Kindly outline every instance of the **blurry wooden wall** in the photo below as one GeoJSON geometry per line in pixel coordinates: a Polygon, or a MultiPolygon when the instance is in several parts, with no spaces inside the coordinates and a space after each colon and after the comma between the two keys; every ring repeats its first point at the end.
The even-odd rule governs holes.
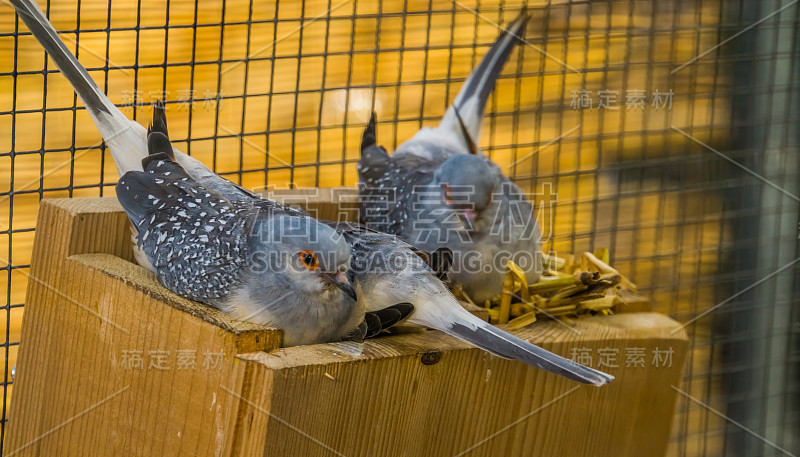
{"type": "MultiPolygon", "coordinates": [[[[378,142],[391,149],[425,125],[434,125],[471,70],[499,33],[498,24],[506,24],[519,13],[520,3],[493,2],[309,0],[302,2],[143,0],[85,1],[53,0],[48,7],[52,22],[104,90],[128,114],[146,124],[156,98],[167,99],[170,134],[176,145],[247,188],[355,185],[361,132],[373,108],[378,114],[378,142]]],[[[730,95],[713,53],[673,75],[672,70],[719,42],[720,2],[633,1],[605,3],[532,2],[526,45],[513,55],[489,105],[481,146],[545,207],[539,216],[547,237],[546,249],[563,254],[608,247],[614,264],[653,298],[657,309],[683,321],[713,304],[713,278],[728,239],[728,227],[714,215],[722,211],[719,197],[702,183],[710,171],[696,155],[697,147],[670,127],[674,124],[705,142],[724,141],[730,124],[730,95]],[[575,107],[576,91],[591,91],[592,107],[575,107]],[[669,107],[653,105],[656,92],[672,93],[669,107]],[[616,97],[601,108],[600,90],[616,97]],[[627,98],[644,94],[643,106],[627,98]]],[[[100,144],[100,136],[70,88],[5,2],[0,4],[0,176],[0,264],[8,268],[0,277],[8,321],[8,367],[14,364],[22,314],[27,272],[40,198],[112,195],[117,170],[100,144]]],[[[690,431],[716,428],[722,420],[682,400],[675,422],[682,455],[695,455],[721,445],[721,436],[703,437],[690,431]]],[[[696,371],[709,370],[709,345],[697,344],[690,360],[696,371]]],[[[692,376],[683,388],[689,392],[713,390],[708,377],[692,376]]],[[[699,323],[692,330],[695,341],[708,338],[710,330],[699,323]]]]}

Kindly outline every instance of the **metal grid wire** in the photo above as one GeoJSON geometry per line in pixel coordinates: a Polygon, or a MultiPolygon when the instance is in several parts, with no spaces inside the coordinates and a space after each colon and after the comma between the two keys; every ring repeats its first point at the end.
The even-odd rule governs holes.
{"type": "MultiPolygon", "coordinates": [[[[562,254],[609,247],[612,264],[632,278],[660,311],[686,323],[692,345],[674,421],[670,455],[780,455],[800,452],[799,312],[798,185],[798,0],[738,0],[650,1],[531,3],[527,41],[507,66],[489,105],[481,144],[486,152],[536,198],[555,202],[542,216],[547,249],[562,254]]],[[[509,23],[523,5],[513,2],[307,0],[303,2],[113,0],[108,2],[55,0],[41,5],[100,86],[129,116],[147,120],[153,100],[167,98],[171,136],[176,146],[212,166],[219,173],[250,188],[355,185],[361,132],[371,110],[379,112],[378,142],[393,148],[422,126],[436,123],[468,74],[499,33],[498,24],[509,23]]],[[[26,29],[6,5],[0,22],[0,120],[0,239],[5,321],[3,397],[0,448],[12,386],[10,372],[15,360],[38,203],[42,198],[112,195],[117,172],[85,110],[26,29]]]]}

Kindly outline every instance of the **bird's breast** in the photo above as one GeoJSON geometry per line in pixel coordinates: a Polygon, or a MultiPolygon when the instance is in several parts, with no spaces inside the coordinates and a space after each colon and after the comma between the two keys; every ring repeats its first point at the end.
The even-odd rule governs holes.
{"type": "Polygon", "coordinates": [[[364,315],[363,302],[359,304],[342,295],[337,289],[321,293],[317,299],[302,298],[301,294],[285,293],[274,299],[267,299],[261,294],[255,296],[249,291],[241,290],[229,297],[219,308],[230,314],[236,320],[246,321],[283,330],[283,346],[292,346],[330,342],[341,340],[360,323],[364,315]]]}

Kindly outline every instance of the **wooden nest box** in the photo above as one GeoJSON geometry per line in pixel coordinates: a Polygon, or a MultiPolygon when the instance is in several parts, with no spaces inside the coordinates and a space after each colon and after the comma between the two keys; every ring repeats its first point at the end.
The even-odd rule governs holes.
{"type": "MultiPolygon", "coordinates": [[[[131,233],[125,214],[114,198],[42,200],[36,235],[4,451],[7,456],[240,456],[593,456],[664,456],[688,340],[677,322],[656,313],[632,313],[578,319],[572,326],[553,321],[537,323],[514,333],[556,353],[587,362],[616,376],[615,382],[601,388],[579,384],[514,361],[500,359],[436,331],[380,337],[362,344],[337,343],[280,349],[280,331],[233,321],[217,310],[179,297],[162,287],[153,275],[132,262],[131,233]]],[[[357,205],[352,190],[321,189],[273,193],[328,219],[355,218],[357,205]]]]}

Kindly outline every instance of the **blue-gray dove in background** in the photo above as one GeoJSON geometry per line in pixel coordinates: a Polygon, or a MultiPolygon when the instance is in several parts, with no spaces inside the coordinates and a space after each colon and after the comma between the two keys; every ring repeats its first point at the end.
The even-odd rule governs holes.
{"type": "Polygon", "coordinates": [[[417,248],[430,252],[445,246],[453,250],[454,262],[448,277],[453,286],[461,286],[475,302],[481,303],[501,293],[507,260],[512,259],[522,268],[529,283],[536,282],[543,267],[539,244],[541,236],[532,206],[519,187],[503,174],[500,168],[478,150],[475,143],[479,137],[485,106],[503,66],[524,32],[528,17],[524,11],[500,36],[468,79],[437,127],[420,129],[416,135],[399,146],[391,156],[377,144],[374,113],[364,133],[361,156],[358,166],[361,197],[361,222],[373,229],[397,235],[417,248]]]}

